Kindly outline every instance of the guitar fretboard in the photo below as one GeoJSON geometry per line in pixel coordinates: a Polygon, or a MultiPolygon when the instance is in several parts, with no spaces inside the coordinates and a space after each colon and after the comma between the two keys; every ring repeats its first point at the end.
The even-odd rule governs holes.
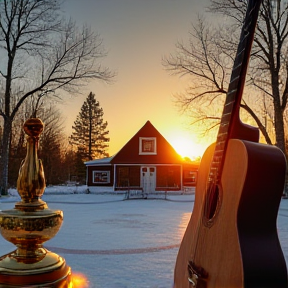
{"type": "Polygon", "coordinates": [[[239,120],[239,114],[240,104],[244,87],[246,74],[251,50],[254,37],[254,33],[256,25],[261,2],[261,0],[250,0],[248,5],[244,24],[242,30],[236,56],[234,63],[224,107],[218,132],[215,149],[210,169],[209,178],[209,182],[219,183],[221,177],[222,169],[224,164],[225,154],[233,122],[239,120]]]}

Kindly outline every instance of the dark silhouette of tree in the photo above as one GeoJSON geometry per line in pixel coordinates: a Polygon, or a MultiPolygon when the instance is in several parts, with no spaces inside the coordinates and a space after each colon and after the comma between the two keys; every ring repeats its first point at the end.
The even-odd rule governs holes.
{"type": "Polygon", "coordinates": [[[104,113],[99,103],[95,98],[95,93],[94,95],[91,91],[87,98],[84,102],[78,115],[72,127],[73,131],[71,137],[71,144],[77,147],[77,152],[81,155],[82,161],[86,161],[99,158],[108,156],[108,153],[106,151],[109,146],[109,140],[108,136],[109,132],[107,129],[108,122],[104,122],[103,117],[104,113]]]}
{"type": "Polygon", "coordinates": [[[82,172],[83,168],[79,173],[79,162],[77,158],[80,158],[81,164],[84,168],[84,179],[83,183],[85,183],[86,168],[83,162],[80,157],[77,156],[77,151],[74,151],[69,147],[68,146],[63,157],[62,169],[64,182],[71,181],[81,181],[82,172]]]}
{"type": "Polygon", "coordinates": [[[52,105],[46,104],[39,112],[39,116],[44,124],[44,129],[41,136],[39,146],[39,157],[42,160],[43,164],[46,182],[46,185],[52,184],[54,185],[63,183],[65,179],[63,179],[63,169],[62,165],[63,159],[63,143],[65,140],[65,136],[63,132],[64,128],[63,121],[61,117],[61,112],[52,105]]]}
{"type": "Polygon", "coordinates": [[[76,93],[80,87],[91,79],[96,79],[108,81],[114,76],[108,69],[100,65],[99,59],[106,55],[102,45],[102,41],[98,34],[93,33],[89,27],[78,28],[72,20],[67,21],[63,20],[60,0],[1,0],[0,5],[0,84],[3,88],[0,103],[0,115],[3,119],[3,131],[1,163],[0,187],[2,194],[7,194],[8,166],[8,159],[12,125],[17,112],[26,99],[34,95],[59,97],[62,89],[70,93],[76,93]]]}
{"type": "Polygon", "coordinates": [[[83,152],[80,146],[75,153],[74,151],[75,156],[74,157],[74,167],[75,171],[74,176],[76,180],[77,181],[81,184],[85,184],[86,178],[86,167],[82,159],[83,159],[83,152]]]}

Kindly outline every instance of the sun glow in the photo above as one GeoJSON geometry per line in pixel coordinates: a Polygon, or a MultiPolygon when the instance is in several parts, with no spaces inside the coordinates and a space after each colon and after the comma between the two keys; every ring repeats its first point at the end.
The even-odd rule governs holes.
{"type": "Polygon", "coordinates": [[[192,160],[194,160],[202,156],[207,146],[195,143],[192,138],[184,135],[178,134],[180,135],[174,135],[172,136],[170,141],[169,141],[179,155],[183,157],[188,157],[192,160]]]}

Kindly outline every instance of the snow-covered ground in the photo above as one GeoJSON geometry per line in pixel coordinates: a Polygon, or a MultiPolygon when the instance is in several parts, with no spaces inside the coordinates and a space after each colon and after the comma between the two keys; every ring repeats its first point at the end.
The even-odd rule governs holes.
{"type": "MultiPolygon", "coordinates": [[[[167,288],[172,287],[174,266],[181,239],[190,216],[193,206],[194,195],[168,195],[166,200],[162,199],[134,200],[123,201],[124,196],[111,193],[101,194],[96,193],[86,194],[86,187],[59,187],[47,187],[42,199],[48,203],[49,209],[61,209],[64,213],[64,222],[59,233],[45,245],[48,249],[64,257],[74,272],[85,274],[89,281],[89,287],[106,288],[167,288]]],[[[288,227],[287,223],[288,211],[288,199],[282,199],[278,219],[278,231],[284,254],[288,262],[288,227]]],[[[19,198],[16,190],[10,190],[12,196],[0,198],[0,210],[12,209],[19,198]]],[[[15,249],[12,244],[0,237],[0,255],[3,255],[15,249]]]]}

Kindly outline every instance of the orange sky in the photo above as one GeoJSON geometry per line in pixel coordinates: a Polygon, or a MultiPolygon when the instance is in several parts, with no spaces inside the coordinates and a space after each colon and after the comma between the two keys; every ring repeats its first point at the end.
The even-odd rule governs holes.
{"type": "Polygon", "coordinates": [[[72,132],[71,127],[77,116],[83,103],[91,90],[95,95],[104,111],[104,120],[108,122],[108,128],[110,132],[110,155],[116,154],[129,139],[149,120],[170,143],[175,146],[179,153],[191,157],[201,155],[209,143],[203,139],[197,138],[187,118],[179,113],[173,102],[173,95],[184,91],[188,84],[188,79],[180,79],[175,76],[169,76],[161,64],[162,56],[175,52],[175,44],[177,40],[188,40],[191,23],[198,13],[203,12],[210,1],[180,0],[84,0],[80,1],[74,0],[69,0],[65,9],[77,22],[82,23],[87,22],[102,38],[109,55],[103,60],[103,65],[117,71],[117,76],[114,83],[109,85],[96,81],[91,82],[88,86],[81,89],[82,95],[66,100],[63,109],[68,134],[72,132]],[[183,144],[186,148],[179,149],[179,142],[183,144]]]}

